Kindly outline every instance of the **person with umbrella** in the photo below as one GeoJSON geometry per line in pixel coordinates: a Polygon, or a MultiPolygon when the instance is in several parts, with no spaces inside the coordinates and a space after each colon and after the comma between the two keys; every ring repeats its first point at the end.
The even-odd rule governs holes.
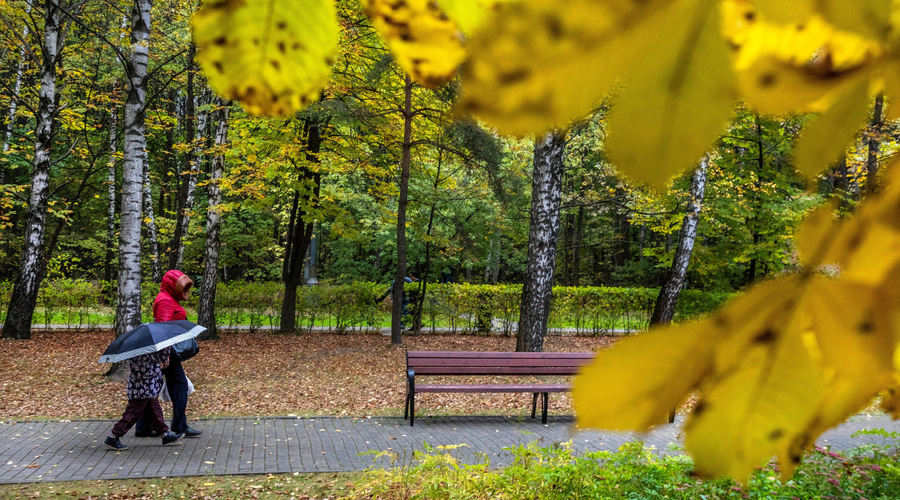
{"type": "Polygon", "coordinates": [[[127,360],[130,366],[127,388],[128,405],[120,420],[115,425],[104,442],[107,447],[116,450],[128,449],[120,440],[149,408],[147,420],[152,429],[161,437],[163,446],[172,443],[183,437],[183,433],[171,433],[165,423],[158,397],[162,384],[162,370],[170,365],[174,345],[191,340],[201,333],[205,328],[185,320],[156,323],[145,323],[117,338],[109,345],[99,360],[100,363],[109,362],[116,363],[127,360]]]}
{"type": "MultiPolygon", "coordinates": [[[[179,303],[188,298],[194,282],[189,277],[179,270],[170,270],[165,273],[160,286],[160,290],[153,303],[154,321],[161,322],[187,319],[186,311],[179,303]]],[[[193,438],[201,435],[202,431],[191,428],[187,425],[186,410],[188,398],[188,381],[176,348],[172,355],[168,366],[164,368],[162,372],[165,376],[167,390],[173,406],[172,429],[174,433],[183,433],[185,437],[193,438]]],[[[135,437],[156,437],[160,435],[150,424],[153,418],[152,409],[147,407],[142,419],[138,421],[135,430],[135,437]]]]}

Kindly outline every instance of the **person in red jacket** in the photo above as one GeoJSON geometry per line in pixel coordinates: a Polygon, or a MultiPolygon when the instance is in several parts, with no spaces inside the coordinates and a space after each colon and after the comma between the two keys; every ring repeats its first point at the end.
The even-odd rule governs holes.
{"type": "MultiPolygon", "coordinates": [[[[164,276],[161,283],[159,293],[154,300],[153,307],[154,318],[156,322],[187,319],[186,312],[179,302],[187,299],[194,283],[187,275],[177,270],[169,270],[164,276]]],[[[177,434],[183,433],[185,437],[197,437],[203,433],[188,426],[186,416],[186,409],[188,397],[188,382],[181,361],[173,350],[170,362],[167,368],[163,370],[169,395],[173,405],[173,413],[171,430],[177,434]]],[[[152,421],[152,416],[146,412],[135,427],[135,437],[156,437],[157,433],[147,424],[152,421]]]]}

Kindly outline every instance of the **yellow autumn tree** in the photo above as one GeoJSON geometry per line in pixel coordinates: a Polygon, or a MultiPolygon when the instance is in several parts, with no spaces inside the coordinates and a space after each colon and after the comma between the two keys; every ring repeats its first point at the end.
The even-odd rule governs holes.
{"type": "MultiPolygon", "coordinates": [[[[623,173],[641,182],[663,187],[673,175],[692,167],[723,131],[740,99],[761,113],[818,112],[818,117],[804,130],[795,160],[797,168],[811,179],[841,156],[864,122],[871,96],[900,97],[900,11],[891,0],[528,0],[519,1],[455,0],[445,2],[365,0],[364,5],[400,66],[423,85],[437,86],[454,78],[459,64],[464,61],[458,112],[474,116],[503,133],[523,136],[565,126],[585,116],[614,88],[618,95],[609,123],[609,156],[623,173]]],[[[616,429],[644,429],[657,423],[692,391],[700,389],[703,396],[686,422],[686,443],[700,474],[747,478],[756,466],[776,454],[787,477],[821,432],[843,421],[883,391],[885,410],[900,417],[900,350],[900,288],[893,284],[900,276],[900,182],[892,182],[877,196],[868,200],[853,219],[837,222],[826,208],[813,213],[801,229],[800,250],[805,265],[803,273],[759,285],[704,322],[656,330],[627,340],[603,354],[576,380],[574,391],[579,425],[616,429]],[[837,271],[826,276],[819,271],[824,265],[837,271]]],[[[332,0],[218,1],[206,2],[194,22],[199,59],[213,87],[227,97],[239,99],[249,111],[268,115],[291,114],[306,105],[325,83],[339,28],[332,0]]],[[[888,109],[888,119],[900,116],[900,106],[888,109]]]]}

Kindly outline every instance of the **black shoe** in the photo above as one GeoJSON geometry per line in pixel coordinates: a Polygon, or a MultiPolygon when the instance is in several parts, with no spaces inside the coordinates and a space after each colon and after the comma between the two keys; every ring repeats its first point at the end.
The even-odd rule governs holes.
{"type": "Polygon", "coordinates": [[[162,437],[162,445],[167,445],[175,442],[182,438],[184,435],[182,432],[177,434],[167,431],[162,437]]]}
{"type": "Polygon", "coordinates": [[[187,427],[184,431],[183,433],[185,438],[194,438],[199,437],[202,433],[202,431],[187,427]]]}
{"type": "Polygon", "coordinates": [[[119,451],[126,450],[127,446],[123,445],[120,441],[119,438],[115,438],[107,436],[103,444],[110,449],[119,451]]]}
{"type": "Polygon", "coordinates": [[[147,432],[139,432],[135,431],[135,437],[140,438],[155,437],[159,437],[155,430],[151,430],[147,432]]]}

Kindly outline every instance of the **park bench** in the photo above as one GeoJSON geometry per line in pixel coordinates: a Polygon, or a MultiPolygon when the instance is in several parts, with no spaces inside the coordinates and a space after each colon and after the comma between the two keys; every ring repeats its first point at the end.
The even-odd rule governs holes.
{"type": "Polygon", "coordinates": [[[445,385],[416,383],[416,376],[482,376],[509,376],[576,375],[582,366],[593,360],[595,354],[591,352],[570,353],[546,352],[470,352],[448,351],[407,351],[407,392],[404,419],[409,418],[410,426],[414,426],[415,397],[416,393],[495,393],[514,392],[533,393],[531,418],[535,417],[538,396],[542,395],[542,423],[546,424],[550,392],[570,392],[571,384],[451,384],[445,385]]]}

